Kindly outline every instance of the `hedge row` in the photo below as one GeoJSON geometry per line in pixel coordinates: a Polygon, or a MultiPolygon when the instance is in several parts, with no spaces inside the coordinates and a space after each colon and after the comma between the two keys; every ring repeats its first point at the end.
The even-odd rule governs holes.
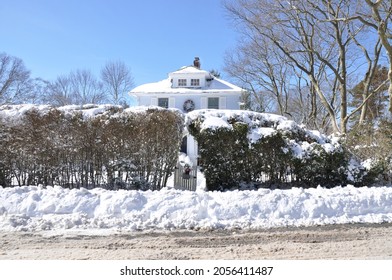
{"type": "Polygon", "coordinates": [[[320,185],[328,187],[345,184],[359,184],[364,178],[366,172],[335,139],[313,133],[283,118],[271,119],[271,115],[255,113],[210,112],[191,114],[187,121],[188,129],[198,142],[199,147],[200,163],[206,178],[206,182],[208,190],[223,190],[235,188],[269,186],[282,186],[286,185],[307,187],[320,185]],[[205,124],[214,122],[223,124],[209,126],[205,124]]]}
{"type": "MultiPolygon", "coordinates": [[[[27,185],[58,185],[71,188],[78,187],[91,188],[95,187],[137,189],[160,189],[165,186],[177,163],[184,123],[183,115],[177,111],[158,108],[142,109],[126,109],[116,106],[72,106],[57,108],[46,106],[0,106],[0,186],[27,185]]],[[[305,129],[282,117],[246,111],[205,111],[201,110],[187,114],[185,125],[198,142],[200,161],[209,190],[222,190],[245,187],[280,186],[287,184],[291,186],[331,186],[347,184],[361,184],[369,176],[338,141],[305,129]]]]}
{"type": "Polygon", "coordinates": [[[59,185],[72,188],[77,187],[94,188],[92,187],[146,189],[159,189],[166,185],[166,181],[173,171],[177,161],[179,147],[182,136],[183,116],[174,111],[159,109],[149,109],[137,111],[114,106],[101,107],[91,106],[85,106],[79,110],[73,107],[71,111],[68,107],[59,108],[43,107],[39,108],[34,106],[30,108],[3,106],[0,121],[0,185],[6,186],[19,185],[59,185]]]}

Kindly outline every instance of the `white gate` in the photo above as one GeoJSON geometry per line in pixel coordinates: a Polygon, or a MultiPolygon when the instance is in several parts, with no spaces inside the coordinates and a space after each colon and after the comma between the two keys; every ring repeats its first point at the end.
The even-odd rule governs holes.
{"type": "Polygon", "coordinates": [[[176,170],[175,168],[174,181],[174,185],[175,189],[184,190],[195,191],[197,186],[197,172],[196,168],[190,168],[186,166],[182,166],[181,164],[178,164],[176,170]]]}

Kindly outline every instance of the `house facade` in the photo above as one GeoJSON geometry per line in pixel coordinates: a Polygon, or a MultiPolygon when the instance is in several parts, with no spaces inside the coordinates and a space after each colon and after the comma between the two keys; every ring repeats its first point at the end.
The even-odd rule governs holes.
{"type": "MultiPolygon", "coordinates": [[[[136,97],[139,106],[158,106],[168,108],[176,108],[181,110],[185,113],[200,109],[228,109],[235,110],[240,109],[240,99],[243,89],[216,77],[208,71],[200,69],[200,61],[196,56],[193,65],[183,67],[176,71],[169,73],[167,79],[158,82],[145,84],[138,86],[131,91],[130,95],[136,97]]],[[[185,135],[181,151],[186,153],[191,160],[193,165],[197,164],[198,152],[197,143],[191,135],[185,135]]]]}

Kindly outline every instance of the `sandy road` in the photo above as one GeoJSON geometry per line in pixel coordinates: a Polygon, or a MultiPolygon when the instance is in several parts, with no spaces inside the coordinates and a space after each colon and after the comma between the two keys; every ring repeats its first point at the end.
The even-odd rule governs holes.
{"type": "Polygon", "coordinates": [[[0,232],[0,259],[89,259],[93,260],[130,259],[181,259],[185,260],[190,259],[392,259],[392,224],[383,224],[379,225],[341,225],[298,228],[284,228],[254,231],[226,231],[222,230],[208,231],[139,232],[134,232],[103,236],[99,235],[68,234],[64,235],[50,235],[46,232],[30,233],[20,233],[0,232]]]}

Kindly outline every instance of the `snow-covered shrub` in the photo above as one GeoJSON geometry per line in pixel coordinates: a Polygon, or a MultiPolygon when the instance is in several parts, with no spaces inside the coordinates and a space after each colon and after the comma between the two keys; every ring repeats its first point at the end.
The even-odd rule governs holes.
{"type": "Polygon", "coordinates": [[[381,119],[377,124],[369,123],[364,123],[351,129],[347,136],[347,145],[351,153],[355,155],[360,161],[362,161],[367,170],[367,174],[364,179],[369,183],[376,182],[383,184],[392,182],[392,122],[387,119],[381,119]]]}
{"type": "Polygon", "coordinates": [[[318,143],[313,143],[312,148],[305,157],[299,158],[294,156],[291,160],[292,164],[292,171],[296,182],[304,182],[307,184],[329,186],[335,186],[341,184],[346,184],[348,181],[348,172],[346,172],[348,164],[346,151],[341,148],[333,151],[327,151],[318,143]]]}
{"type": "Polygon", "coordinates": [[[67,187],[89,187],[152,189],[159,189],[166,185],[167,180],[175,166],[183,128],[183,118],[181,112],[157,108],[134,108],[124,109],[119,106],[104,105],[68,106],[57,108],[46,106],[22,105],[0,107],[0,157],[0,184],[7,186],[14,185],[59,185],[67,187]]]}
{"type": "Polygon", "coordinates": [[[363,170],[359,165],[356,169],[350,162],[354,161],[337,139],[323,135],[316,131],[310,131],[283,117],[275,115],[245,111],[213,110],[200,110],[192,112],[187,115],[186,124],[188,129],[198,142],[201,165],[205,174],[207,187],[210,190],[236,188],[245,185],[251,186],[270,185],[281,186],[285,184],[307,186],[330,186],[338,184],[359,183],[363,175],[363,170]]]}
{"type": "Polygon", "coordinates": [[[207,187],[211,190],[216,190],[229,188],[243,181],[250,182],[251,180],[247,171],[249,168],[250,159],[248,143],[246,136],[247,127],[241,124],[236,124],[230,129],[225,127],[221,127],[214,129],[206,129],[199,133],[192,129],[192,134],[195,135],[199,146],[199,155],[201,159],[201,166],[205,175],[207,187]]]}
{"type": "Polygon", "coordinates": [[[252,161],[250,165],[253,174],[252,179],[253,182],[265,182],[267,181],[271,184],[277,184],[288,181],[288,165],[292,157],[292,154],[288,146],[282,133],[277,131],[259,138],[256,142],[250,144],[249,151],[252,161]]]}

